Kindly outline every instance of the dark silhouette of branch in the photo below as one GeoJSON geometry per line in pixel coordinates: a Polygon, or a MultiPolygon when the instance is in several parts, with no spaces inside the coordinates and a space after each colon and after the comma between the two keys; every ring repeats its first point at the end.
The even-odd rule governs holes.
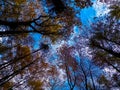
{"type": "Polygon", "coordinates": [[[49,18],[51,16],[41,16],[41,15],[37,18],[32,20],[26,21],[10,21],[4,20],[0,20],[0,25],[3,25],[11,27],[16,26],[28,26],[35,22],[41,18],[49,18]]]}
{"type": "Polygon", "coordinates": [[[85,71],[81,63],[80,62],[80,67],[84,75],[85,82],[85,86],[86,90],[89,90],[88,87],[87,83],[88,84],[87,76],[85,71]]]}
{"type": "Polygon", "coordinates": [[[103,39],[104,39],[111,42],[117,44],[115,45],[120,45],[120,42],[114,41],[116,40],[108,39],[107,37],[103,37],[103,39]]]}
{"type": "Polygon", "coordinates": [[[97,48],[101,49],[110,54],[116,57],[120,58],[120,53],[112,50],[113,49],[107,48],[106,47],[99,45],[101,44],[95,41],[96,40],[91,40],[92,44],[90,44],[97,48]]]}
{"type": "Polygon", "coordinates": [[[36,50],[23,56],[16,58],[13,59],[7,62],[0,65],[0,70],[16,62],[20,61],[20,60],[25,58],[26,57],[31,55],[41,50],[43,48],[40,48],[36,50]]]}
{"type": "Polygon", "coordinates": [[[27,33],[25,34],[30,33],[38,33],[44,35],[62,35],[62,32],[52,32],[43,30],[37,31],[39,30],[32,30],[28,31],[0,31],[0,37],[4,37],[12,35],[17,35],[24,34],[27,33]]]}
{"type": "Polygon", "coordinates": [[[118,52],[116,52],[112,50],[99,45],[96,45],[96,47],[101,49],[107,52],[112,55],[117,57],[120,58],[120,53],[118,52]]]}
{"type": "Polygon", "coordinates": [[[119,69],[111,63],[105,59],[105,62],[109,65],[113,67],[116,71],[120,73],[120,69],[119,69]]]}
{"type": "MultiPolygon", "coordinates": [[[[118,58],[120,58],[120,53],[118,52],[113,51],[113,50],[100,45],[99,46],[99,42],[98,44],[93,41],[92,41],[94,46],[97,48],[101,49],[110,54],[118,58]]],[[[107,64],[111,66],[118,72],[120,72],[120,70],[115,66],[107,60],[105,59],[104,59],[107,64]]]]}
{"type": "Polygon", "coordinates": [[[15,71],[11,74],[6,76],[1,79],[0,80],[0,86],[1,86],[7,82],[15,76],[21,72],[21,71],[35,63],[38,59],[37,57],[37,59],[26,65],[19,69],[15,71]]]}
{"type": "Polygon", "coordinates": [[[97,90],[96,89],[93,76],[92,73],[91,68],[89,68],[90,76],[92,81],[93,89],[93,90],[97,90]]]}
{"type": "Polygon", "coordinates": [[[38,33],[44,35],[51,35],[49,34],[53,35],[51,34],[55,35],[59,35],[61,33],[52,32],[44,30],[40,30],[42,29],[42,25],[48,21],[49,20],[53,18],[50,16],[39,16],[38,18],[28,21],[10,21],[0,20],[0,25],[8,26],[10,29],[11,30],[0,31],[0,35],[1,37],[6,36],[17,34],[32,33],[38,33]],[[32,28],[32,30],[20,30],[22,31],[14,30],[20,26],[28,26],[32,28]],[[46,18],[46,19],[39,23],[37,21],[41,19],[42,18],[46,18]],[[40,28],[37,29],[35,28],[36,26],[40,28]],[[32,25],[34,22],[34,26],[32,25]]]}
{"type": "Polygon", "coordinates": [[[69,69],[69,65],[68,67],[66,62],[65,64],[65,68],[67,77],[68,84],[70,88],[70,90],[74,90],[74,86],[75,88],[77,78],[75,74],[75,71],[73,71],[74,75],[73,77],[75,78],[72,80],[72,77],[69,72],[70,72],[69,69]]]}

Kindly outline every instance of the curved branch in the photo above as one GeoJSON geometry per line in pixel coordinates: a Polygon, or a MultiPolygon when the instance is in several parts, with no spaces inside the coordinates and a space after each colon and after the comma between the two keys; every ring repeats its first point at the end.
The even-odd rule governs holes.
{"type": "Polygon", "coordinates": [[[11,27],[16,26],[28,26],[32,24],[33,23],[34,23],[41,18],[49,17],[51,16],[41,16],[41,15],[37,18],[32,20],[26,21],[10,21],[0,20],[0,25],[3,25],[11,27]]]}

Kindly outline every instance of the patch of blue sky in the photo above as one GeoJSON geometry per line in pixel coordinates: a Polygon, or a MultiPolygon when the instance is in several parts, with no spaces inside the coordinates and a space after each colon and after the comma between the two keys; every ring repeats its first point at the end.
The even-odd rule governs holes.
{"type": "Polygon", "coordinates": [[[85,8],[80,10],[80,13],[77,13],[76,16],[81,19],[79,20],[81,21],[83,26],[86,25],[84,26],[89,26],[93,21],[94,23],[94,19],[95,17],[104,16],[106,13],[107,15],[109,11],[108,7],[110,7],[104,3],[98,2],[100,1],[92,0],[93,4],[91,7],[85,7],[85,8]]]}
{"type": "Polygon", "coordinates": [[[87,7],[83,9],[80,11],[80,14],[77,14],[78,18],[79,16],[82,23],[82,25],[86,25],[86,26],[90,25],[90,23],[94,21],[94,17],[96,16],[96,12],[94,8],[92,7],[87,7]]]}
{"type": "Polygon", "coordinates": [[[42,35],[40,34],[35,33],[37,34],[31,34],[34,40],[34,46],[33,47],[34,49],[38,49],[40,47],[40,43],[42,38],[42,35]]]}
{"type": "MultiPolygon", "coordinates": [[[[78,26],[74,26],[73,31],[74,32],[70,37],[71,41],[72,39],[73,38],[80,35],[80,34],[84,34],[84,30],[81,30],[86,27],[90,27],[90,24],[94,21],[94,17],[96,17],[96,10],[92,7],[87,7],[83,9],[79,9],[78,11],[81,11],[75,15],[77,16],[75,17],[78,17],[82,24],[82,28],[81,28],[78,26]]],[[[69,41],[67,41],[72,44],[74,43],[69,41]]],[[[78,8],[77,7],[77,9],[78,9],[78,8]]]]}
{"type": "Polygon", "coordinates": [[[78,26],[74,26],[73,30],[75,30],[73,32],[75,33],[73,34],[79,35],[80,34],[80,30],[78,26]]]}
{"type": "Polygon", "coordinates": [[[75,44],[74,43],[74,42],[73,38],[77,36],[82,35],[86,36],[89,35],[89,30],[91,29],[90,26],[94,21],[95,23],[95,18],[98,17],[103,16],[107,14],[108,14],[109,10],[107,5],[95,0],[91,0],[93,1],[93,5],[91,7],[87,7],[83,9],[79,9],[78,11],[81,11],[75,15],[77,16],[75,17],[78,17],[82,23],[82,26],[80,27],[78,26],[74,26],[73,31],[74,33],[71,34],[70,39],[69,41],[68,39],[68,44],[71,45],[75,44]]]}
{"type": "Polygon", "coordinates": [[[69,86],[68,85],[67,81],[65,82],[61,85],[58,85],[58,86],[53,89],[55,90],[70,90],[69,86]]]}

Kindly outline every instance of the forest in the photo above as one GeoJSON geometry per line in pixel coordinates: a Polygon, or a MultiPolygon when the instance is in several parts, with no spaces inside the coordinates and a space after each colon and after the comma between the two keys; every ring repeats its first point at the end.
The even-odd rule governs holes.
{"type": "Polygon", "coordinates": [[[120,88],[120,0],[0,0],[0,90],[119,90],[120,88]],[[104,6],[101,10],[99,9],[100,5],[104,6]],[[107,11],[103,10],[107,7],[107,11]]]}

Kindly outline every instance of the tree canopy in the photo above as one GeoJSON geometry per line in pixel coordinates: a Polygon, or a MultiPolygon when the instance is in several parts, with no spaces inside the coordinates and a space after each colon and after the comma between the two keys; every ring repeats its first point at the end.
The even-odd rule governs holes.
{"type": "Polygon", "coordinates": [[[115,3],[116,5],[110,3],[110,12],[106,15],[99,17],[94,18],[94,21],[85,27],[80,20],[81,20],[78,15],[81,14],[81,11],[90,7],[95,3],[91,0],[31,0],[1,0],[0,3],[0,90],[13,90],[20,89],[27,90],[25,89],[36,90],[62,90],[60,89],[67,90],[94,90],[103,89],[107,90],[116,88],[120,88],[120,26],[120,15],[119,10],[120,12],[119,2],[115,3]],[[77,34],[74,36],[73,34],[84,31],[85,28],[85,34],[77,34]],[[75,31],[74,29],[76,26],[79,27],[79,31],[75,31]],[[111,73],[106,72],[104,70],[115,71],[111,73]],[[74,44],[69,44],[72,38],[74,44]],[[90,33],[87,36],[86,32],[90,33]]]}

